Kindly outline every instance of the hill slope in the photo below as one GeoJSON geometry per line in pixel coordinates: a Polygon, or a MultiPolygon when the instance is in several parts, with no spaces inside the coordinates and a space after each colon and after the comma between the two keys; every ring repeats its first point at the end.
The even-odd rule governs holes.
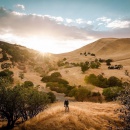
{"type": "Polygon", "coordinates": [[[26,129],[27,130],[106,130],[108,126],[108,121],[112,121],[119,122],[118,116],[113,111],[119,107],[119,105],[112,103],[105,103],[101,104],[97,103],[81,102],[71,102],[70,105],[70,112],[66,112],[65,114],[64,110],[63,103],[55,103],[50,107],[40,114],[34,118],[28,121],[22,125],[18,128],[15,128],[15,130],[23,130],[25,127],[26,129]]]}
{"type": "Polygon", "coordinates": [[[100,58],[107,59],[111,58],[112,59],[115,61],[120,61],[125,60],[122,63],[124,62],[124,64],[129,62],[126,61],[129,60],[130,60],[130,49],[129,51],[130,45],[130,38],[124,38],[120,39],[112,38],[105,38],[98,40],[81,48],[71,52],[67,53],[65,53],[57,55],[58,57],[63,58],[65,57],[69,60],[67,61],[74,62],[78,62],[83,61],[89,58],[90,59],[92,60],[92,56],[91,58],[87,56],[86,57],[82,55],[79,54],[81,53],[87,52],[94,53],[96,56],[96,58],[100,58]]]}

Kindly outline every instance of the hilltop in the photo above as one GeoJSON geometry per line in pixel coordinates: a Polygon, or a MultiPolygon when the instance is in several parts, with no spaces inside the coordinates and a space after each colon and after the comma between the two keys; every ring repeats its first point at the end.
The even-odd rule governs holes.
{"type": "Polygon", "coordinates": [[[130,44],[130,38],[123,38],[119,39],[115,38],[102,38],[104,39],[100,39],[83,47],[68,53],[66,53],[55,55],[58,57],[62,58],[66,57],[69,62],[79,62],[90,59],[91,60],[92,60],[92,56],[91,58],[89,57],[90,58],[86,57],[82,57],[84,56],[80,55],[80,53],[85,53],[83,52],[89,53],[87,52],[94,53],[97,59],[98,58],[109,59],[113,59],[113,60],[124,65],[130,65],[130,50],[129,52],[130,44]]]}
{"type": "Polygon", "coordinates": [[[13,129],[16,130],[24,130],[22,129],[31,130],[106,130],[110,124],[108,123],[109,121],[113,124],[110,125],[114,126],[115,124],[114,125],[115,121],[118,125],[120,122],[118,118],[118,115],[114,113],[114,109],[115,111],[119,106],[118,104],[114,103],[104,103],[102,104],[98,103],[80,102],[70,102],[70,112],[66,112],[65,114],[64,110],[63,103],[59,102],[59,103],[52,104],[49,108],[32,119],[19,126],[20,127],[13,129]]]}

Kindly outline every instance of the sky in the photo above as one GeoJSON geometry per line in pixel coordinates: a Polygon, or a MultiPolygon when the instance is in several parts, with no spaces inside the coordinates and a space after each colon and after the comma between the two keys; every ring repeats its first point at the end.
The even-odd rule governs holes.
{"type": "Polygon", "coordinates": [[[72,51],[95,41],[101,38],[130,38],[130,0],[0,0],[0,40],[9,42],[14,44],[18,44],[37,50],[41,52],[48,52],[56,54],[61,53],[72,51]]]}

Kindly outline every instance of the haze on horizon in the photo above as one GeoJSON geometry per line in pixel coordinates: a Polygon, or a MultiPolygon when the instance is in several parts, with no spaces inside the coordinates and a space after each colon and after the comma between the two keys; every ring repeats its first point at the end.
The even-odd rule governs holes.
{"type": "Polygon", "coordinates": [[[16,0],[0,0],[0,40],[8,41],[9,42],[18,44],[37,50],[43,52],[58,53],[62,53],[71,51],[83,46],[98,39],[103,38],[107,38],[111,37],[116,38],[126,38],[130,37],[130,10],[129,6],[130,4],[130,0],[71,0],[16,0]]]}

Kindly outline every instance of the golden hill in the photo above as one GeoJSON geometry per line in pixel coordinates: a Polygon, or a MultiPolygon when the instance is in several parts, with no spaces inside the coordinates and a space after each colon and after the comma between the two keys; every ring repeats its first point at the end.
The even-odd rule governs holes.
{"type": "Polygon", "coordinates": [[[60,102],[56,103],[55,103],[43,112],[38,115],[32,119],[17,127],[13,130],[25,130],[23,129],[30,130],[107,130],[109,124],[108,121],[111,121],[113,126],[114,126],[114,122],[117,122],[117,124],[120,122],[117,114],[114,113],[114,109],[115,111],[119,106],[118,104],[114,103],[105,103],[101,104],[99,103],[81,102],[70,102],[70,112],[66,112],[65,114],[64,110],[63,103],[60,102]]]}
{"type": "Polygon", "coordinates": [[[94,58],[92,57],[86,56],[86,57],[82,55],[79,54],[81,53],[85,53],[83,52],[89,53],[87,52],[94,53],[96,56],[96,58],[110,59],[114,59],[112,60],[122,62],[122,64],[126,64],[130,65],[130,48],[129,50],[130,46],[130,38],[124,38],[120,39],[114,38],[102,38],[104,39],[100,39],[83,47],[76,50],[68,53],[62,53],[64,54],[55,55],[61,58],[67,58],[69,62],[78,62],[88,60],[88,59],[91,60],[94,58]]]}

